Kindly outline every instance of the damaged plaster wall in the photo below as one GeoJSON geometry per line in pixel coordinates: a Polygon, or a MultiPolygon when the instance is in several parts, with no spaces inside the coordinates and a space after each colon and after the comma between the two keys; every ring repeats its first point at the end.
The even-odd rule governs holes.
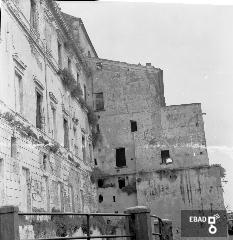
{"type": "Polygon", "coordinates": [[[137,179],[137,196],[139,205],[146,205],[150,207],[152,213],[163,218],[172,220],[173,234],[174,239],[180,239],[180,210],[194,210],[198,209],[211,210],[211,209],[224,210],[223,191],[221,183],[221,167],[217,166],[199,166],[201,167],[179,168],[169,168],[148,173],[139,171],[137,179]]]}

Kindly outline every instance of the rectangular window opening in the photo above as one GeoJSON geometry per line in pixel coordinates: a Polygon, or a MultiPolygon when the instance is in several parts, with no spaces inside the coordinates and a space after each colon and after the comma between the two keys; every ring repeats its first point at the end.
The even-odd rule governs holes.
{"type": "Polygon", "coordinates": [[[61,50],[62,46],[60,42],[58,40],[58,61],[59,67],[62,67],[62,54],[61,50]]]}
{"type": "Polygon", "coordinates": [[[125,178],[118,178],[118,181],[119,189],[123,189],[121,188],[125,187],[125,178]]]}
{"type": "Polygon", "coordinates": [[[172,163],[172,158],[171,160],[169,150],[162,150],[161,153],[162,164],[167,164],[172,163]]]}
{"type": "Polygon", "coordinates": [[[63,121],[64,135],[64,147],[69,149],[69,133],[68,120],[64,118],[63,121]]]}
{"type": "Polygon", "coordinates": [[[16,158],[17,154],[17,149],[16,138],[15,137],[11,137],[11,156],[12,158],[16,158]]]}
{"type": "Polygon", "coordinates": [[[101,93],[95,93],[95,110],[98,111],[104,110],[104,105],[103,92],[99,92],[101,93]]]}
{"type": "Polygon", "coordinates": [[[52,109],[52,116],[53,120],[52,118],[53,126],[53,137],[56,141],[57,134],[56,119],[56,110],[53,106],[52,109]]]}
{"type": "Polygon", "coordinates": [[[136,132],[137,130],[137,122],[136,121],[130,120],[131,126],[131,132],[136,132]]]}
{"type": "Polygon", "coordinates": [[[116,150],[116,166],[118,167],[122,167],[126,166],[126,161],[125,152],[125,148],[119,148],[117,149],[116,150]]]}
{"type": "Polygon", "coordinates": [[[114,195],[113,198],[113,202],[116,202],[116,199],[114,195]]]}
{"type": "Polygon", "coordinates": [[[40,129],[42,129],[42,95],[38,92],[36,90],[36,127],[40,129]]]}

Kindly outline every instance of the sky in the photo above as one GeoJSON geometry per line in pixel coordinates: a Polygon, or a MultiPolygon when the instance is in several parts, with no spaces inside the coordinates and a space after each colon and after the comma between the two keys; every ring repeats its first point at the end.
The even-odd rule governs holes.
{"type": "Polygon", "coordinates": [[[220,163],[226,170],[226,182],[223,183],[225,204],[228,210],[233,210],[233,92],[233,6],[214,5],[202,4],[166,4],[151,2],[136,2],[102,1],[96,2],[58,1],[62,11],[77,17],[81,17],[91,40],[100,58],[109,59],[144,65],[149,61],[153,66],[163,69],[166,104],[169,105],[200,102],[204,113],[205,131],[208,149],[210,164],[220,163]]]}

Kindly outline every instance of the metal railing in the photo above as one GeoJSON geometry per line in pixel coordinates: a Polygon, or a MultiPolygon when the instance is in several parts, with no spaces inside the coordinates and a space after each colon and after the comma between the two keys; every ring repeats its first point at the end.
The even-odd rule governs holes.
{"type": "MultiPolygon", "coordinates": [[[[151,217],[150,215],[151,219],[156,219],[158,221],[158,225],[159,231],[160,232],[156,233],[152,231],[152,236],[159,236],[159,240],[163,240],[162,229],[163,223],[162,219],[155,215],[151,215],[151,217]]],[[[154,223],[153,226],[154,228],[154,223]]]]}
{"type": "MultiPolygon", "coordinates": [[[[135,239],[135,235],[125,234],[127,235],[107,235],[91,236],[90,221],[90,217],[93,216],[93,217],[97,216],[101,216],[110,217],[108,216],[117,217],[129,217],[133,216],[131,214],[111,213],[71,213],[51,212],[39,212],[23,213],[19,212],[18,215],[21,216],[68,216],[84,216],[87,218],[87,222],[86,227],[87,225],[86,232],[86,236],[64,237],[41,238],[36,238],[36,240],[60,240],[78,239],[87,239],[87,240],[99,238],[106,239],[115,238],[113,239],[120,238],[126,238],[135,239]]],[[[33,239],[20,239],[23,240],[35,240],[33,239]]]]}

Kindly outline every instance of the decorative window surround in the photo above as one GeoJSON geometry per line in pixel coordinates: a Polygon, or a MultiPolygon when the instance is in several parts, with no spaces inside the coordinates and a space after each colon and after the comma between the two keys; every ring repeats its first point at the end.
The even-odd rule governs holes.
{"type": "Polygon", "coordinates": [[[35,75],[33,75],[33,79],[35,84],[37,85],[35,86],[39,89],[37,90],[43,91],[44,89],[44,85],[39,81],[35,75]]]}
{"type": "Polygon", "coordinates": [[[53,103],[57,104],[58,102],[57,98],[56,98],[52,92],[49,92],[49,96],[51,100],[52,102],[53,100],[53,103]]]}
{"type": "Polygon", "coordinates": [[[20,75],[24,75],[24,73],[23,73],[27,67],[27,64],[26,66],[20,58],[19,59],[18,53],[14,53],[12,56],[14,61],[16,64],[15,69],[16,67],[16,69],[19,73],[20,75]]]}

